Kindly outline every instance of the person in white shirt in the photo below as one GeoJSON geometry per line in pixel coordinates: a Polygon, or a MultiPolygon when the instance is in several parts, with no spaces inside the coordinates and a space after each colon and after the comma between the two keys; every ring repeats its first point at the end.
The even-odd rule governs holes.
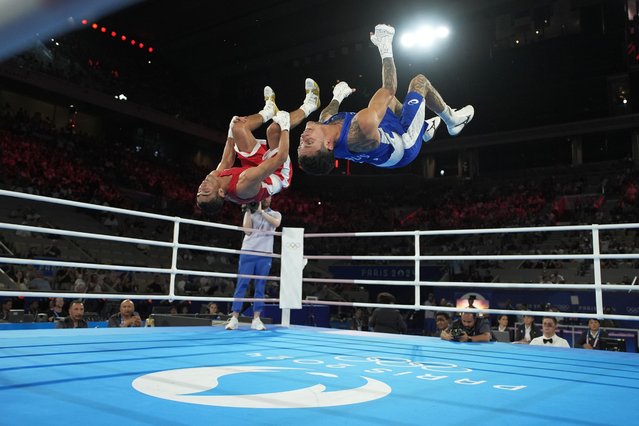
{"type": "Polygon", "coordinates": [[[562,347],[566,348],[570,348],[569,343],[564,339],[556,335],[557,320],[555,317],[545,316],[543,318],[542,325],[543,335],[535,338],[531,340],[530,345],[549,346],[562,347]]]}
{"type": "MultiPolygon", "coordinates": [[[[274,235],[270,233],[247,231],[251,229],[258,231],[274,231],[281,225],[282,214],[270,208],[271,197],[269,196],[255,206],[245,206],[243,225],[246,229],[241,251],[249,251],[257,253],[273,253],[274,235]]],[[[271,257],[248,254],[240,254],[238,274],[243,275],[250,275],[267,276],[271,268],[272,261],[271,257]]],[[[253,320],[250,328],[261,331],[266,329],[260,318],[260,315],[264,305],[264,301],[256,300],[253,306],[253,320]]],[[[228,330],[236,330],[239,326],[239,317],[243,302],[237,300],[232,303],[232,315],[225,327],[228,330]]],[[[237,299],[244,297],[251,279],[242,276],[238,281],[233,298],[237,299]]],[[[266,279],[262,278],[254,280],[254,299],[264,299],[266,279]]]]}

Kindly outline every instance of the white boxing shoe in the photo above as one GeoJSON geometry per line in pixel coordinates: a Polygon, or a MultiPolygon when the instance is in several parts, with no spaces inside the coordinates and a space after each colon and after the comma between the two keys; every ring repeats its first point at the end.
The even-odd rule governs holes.
{"type": "Polygon", "coordinates": [[[314,80],[310,78],[306,78],[305,83],[305,91],[306,95],[304,103],[309,103],[314,104],[317,109],[320,105],[320,98],[319,100],[320,93],[320,89],[318,85],[314,80]]]}
{"type": "Polygon", "coordinates": [[[264,98],[265,102],[266,102],[270,101],[275,102],[275,93],[271,87],[269,86],[265,86],[264,89],[264,98]]]}
{"type": "Polygon", "coordinates": [[[263,109],[259,113],[263,118],[265,122],[271,119],[275,115],[279,112],[279,110],[275,102],[275,93],[270,86],[264,86],[264,95],[265,105],[263,109]]]}
{"type": "Polygon", "coordinates": [[[251,329],[256,330],[263,331],[261,330],[266,330],[266,328],[259,317],[253,319],[251,325],[251,329]]]}
{"type": "Polygon", "coordinates": [[[441,123],[442,121],[440,117],[436,116],[432,118],[427,120],[426,119],[427,126],[426,130],[425,130],[422,138],[423,142],[427,142],[431,140],[434,136],[435,132],[441,123]]]}
{"type": "Polygon", "coordinates": [[[238,329],[239,323],[238,319],[234,316],[232,316],[228,321],[224,328],[227,330],[234,330],[238,329]]]}
{"type": "Polygon", "coordinates": [[[474,108],[472,105],[468,105],[460,109],[453,111],[453,116],[455,120],[451,123],[447,125],[448,132],[451,136],[455,136],[459,134],[465,126],[467,124],[473,119],[474,115],[474,108]]]}
{"type": "Polygon", "coordinates": [[[306,78],[305,83],[305,91],[306,95],[302,105],[300,108],[304,111],[306,118],[320,107],[320,90],[318,84],[314,80],[310,78],[306,78]]]}

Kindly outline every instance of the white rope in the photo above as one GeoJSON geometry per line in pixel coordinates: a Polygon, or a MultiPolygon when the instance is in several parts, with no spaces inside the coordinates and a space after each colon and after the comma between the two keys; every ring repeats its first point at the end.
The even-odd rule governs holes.
{"type": "Polygon", "coordinates": [[[0,257],[0,263],[27,265],[41,265],[46,266],[69,267],[104,270],[155,273],[182,275],[188,275],[205,276],[227,278],[236,278],[240,277],[245,278],[263,279],[279,281],[280,277],[274,276],[267,276],[249,275],[233,273],[213,272],[196,270],[141,267],[122,265],[109,265],[90,263],[70,262],[39,259],[29,259],[0,257]]]}
{"type": "Polygon", "coordinates": [[[405,261],[424,260],[520,260],[581,260],[586,259],[590,260],[601,259],[639,259],[639,253],[634,254],[602,254],[598,255],[590,254],[570,254],[522,255],[422,255],[418,256],[406,255],[387,256],[375,255],[332,256],[330,255],[305,255],[304,258],[311,260],[370,260],[374,261],[385,260],[405,261]]]}
{"type": "Polygon", "coordinates": [[[22,297],[45,298],[56,298],[58,297],[70,299],[98,299],[121,300],[125,299],[138,300],[165,300],[172,301],[176,300],[189,301],[205,301],[228,302],[240,301],[245,302],[250,302],[261,301],[267,303],[275,303],[279,302],[279,298],[267,298],[263,299],[247,298],[220,297],[202,296],[169,295],[147,294],[124,294],[102,293],[87,293],[61,292],[19,291],[21,292],[0,290],[0,296],[6,296],[15,297],[17,294],[22,297]]]}
{"type": "Polygon", "coordinates": [[[66,236],[71,237],[76,237],[87,238],[120,242],[138,244],[144,244],[163,247],[174,247],[173,243],[152,240],[124,237],[116,236],[105,234],[81,232],[79,231],[61,230],[57,229],[5,223],[0,223],[0,229],[7,229],[27,231],[32,232],[66,236]]]}
{"type": "MultiPolygon", "coordinates": [[[[603,314],[602,291],[628,291],[628,286],[602,284],[600,270],[595,275],[595,283],[587,284],[440,282],[420,281],[418,265],[423,260],[591,260],[595,265],[595,273],[602,259],[639,259],[639,254],[600,254],[598,240],[600,231],[639,228],[639,224],[584,225],[574,226],[474,229],[430,231],[368,232],[347,233],[305,234],[306,238],[335,237],[375,237],[414,236],[415,254],[411,256],[333,256],[305,255],[305,259],[320,260],[326,259],[359,260],[399,260],[416,262],[414,280],[398,281],[394,280],[320,279],[303,278],[303,282],[326,283],[342,283],[403,286],[408,285],[415,287],[416,304],[410,305],[391,305],[397,309],[410,309],[436,311],[459,312],[459,308],[419,305],[420,287],[467,287],[487,288],[583,290],[596,291],[596,313],[584,313],[479,309],[469,311],[487,314],[493,313],[547,315],[578,318],[605,318],[623,320],[639,320],[639,316],[603,314]],[[551,255],[419,255],[419,236],[536,232],[550,232],[571,231],[591,231],[593,240],[593,253],[551,255]]],[[[245,300],[252,301],[257,299],[237,299],[224,297],[181,296],[175,294],[175,275],[189,275],[228,278],[243,277],[257,279],[279,280],[279,277],[246,275],[181,269],[177,268],[177,249],[188,249],[233,254],[258,254],[238,250],[179,243],[180,223],[245,232],[246,229],[240,227],[109,207],[1,190],[0,195],[90,209],[170,221],[174,224],[173,242],[159,241],[12,224],[0,223],[0,228],[113,241],[130,244],[144,244],[172,248],[171,268],[157,268],[75,262],[0,257],[0,263],[48,266],[170,274],[169,294],[126,294],[17,291],[0,291],[1,296],[57,297],[116,299],[129,298],[133,299],[225,301],[245,300]]],[[[355,302],[303,301],[307,303],[360,307],[384,307],[389,305],[355,302]]],[[[278,259],[279,254],[267,255],[278,259]]],[[[262,299],[266,301],[277,301],[280,299],[262,299]]],[[[282,233],[272,232],[276,236],[282,233]]]]}
{"type": "Polygon", "coordinates": [[[545,311],[523,310],[489,309],[479,309],[438,306],[425,305],[387,304],[356,302],[322,301],[323,300],[313,301],[304,300],[302,304],[318,305],[340,306],[370,308],[388,308],[410,310],[420,310],[438,312],[447,312],[457,314],[461,312],[472,312],[485,315],[490,314],[524,315],[558,317],[567,318],[598,319],[603,318],[617,320],[637,320],[637,316],[623,315],[615,315],[609,314],[601,315],[594,313],[579,313],[563,312],[545,311]]]}
{"type": "Polygon", "coordinates": [[[548,232],[577,231],[592,231],[593,229],[606,230],[629,229],[639,228],[639,223],[630,223],[626,224],[603,224],[581,225],[529,227],[505,228],[460,229],[456,230],[405,231],[373,232],[337,233],[313,233],[305,234],[305,238],[344,237],[348,237],[407,236],[413,236],[416,232],[421,236],[458,235],[472,234],[515,233],[548,232]]]}
{"type": "MultiPolygon", "coordinates": [[[[416,283],[421,286],[434,287],[464,287],[501,288],[524,289],[547,289],[564,290],[568,289],[579,290],[594,290],[595,287],[593,283],[581,284],[564,284],[542,283],[512,283],[474,282],[452,282],[430,281],[420,281],[416,283]]],[[[302,282],[317,283],[325,283],[338,284],[343,283],[359,285],[382,285],[399,286],[414,285],[416,281],[410,280],[374,280],[352,279],[318,278],[304,278],[302,282]]],[[[601,290],[621,291],[628,290],[628,285],[621,285],[603,284],[601,290]]]]}

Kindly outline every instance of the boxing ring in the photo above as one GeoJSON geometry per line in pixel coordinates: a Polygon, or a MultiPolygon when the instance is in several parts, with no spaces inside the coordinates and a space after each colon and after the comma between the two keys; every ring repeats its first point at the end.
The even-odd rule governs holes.
{"type": "MultiPolygon", "coordinates": [[[[635,399],[639,396],[639,359],[636,354],[540,347],[500,343],[462,343],[421,336],[387,334],[290,325],[283,314],[283,325],[272,325],[265,331],[242,329],[228,332],[221,327],[164,327],[129,329],[22,330],[0,331],[0,398],[3,410],[2,424],[41,424],[60,414],[88,424],[111,424],[124,421],[135,424],[192,424],[196,422],[235,422],[270,425],[296,422],[320,426],[335,421],[349,425],[393,424],[410,425],[433,421],[439,424],[502,424],[506,422],[601,425],[632,424],[636,419],[635,399]]],[[[274,254],[273,259],[286,259],[288,249],[300,250],[307,239],[404,237],[414,240],[414,255],[387,256],[302,254],[306,261],[413,261],[414,277],[408,280],[374,280],[314,278],[304,277],[291,294],[298,294],[303,283],[346,283],[364,286],[408,286],[414,295],[414,303],[393,305],[397,309],[459,311],[454,307],[422,305],[422,287],[539,289],[595,292],[595,312],[561,312],[561,316],[637,321],[636,315],[604,314],[604,292],[622,292],[636,299],[635,287],[602,283],[601,261],[608,259],[639,259],[639,254],[603,253],[599,244],[600,233],[620,229],[638,229],[639,224],[562,227],[305,235],[302,244],[282,243],[282,254],[274,254]],[[422,262],[462,259],[467,260],[581,260],[593,263],[593,283],[546,284],[426,281],[420,275],[422,262]],[[445,256],[423,254],[420,247],[433,235],[581,231],[592,235],[592,253],[445,256]]],[[[152,218],[173,224],[172,240],[165,241],[0,222],[0,231],[20,231],[161,247],[171,252],[170,263],[163,267],[129,266],[0,256],[0,265],[38,265],[165,274],[171,276],[167,294],[119,294],[0,290],[0,297],[56,297],[77,298],[233,301],[229,298],[183,295],[176,291],[176,277],[188,275],[235,278],[235,273],[180,269],[178,252],[185,249],[236,255],[240,250],[180,243],[180,229],[184,224],[240,232],[242,228],[17,193],[0,190],[0,197],[152,218]]],[[[297,306],[307,303],[356,307],[381,307],[375,303],[299,299],[297,306]]],[[[474,309],[484,314],[522,314],[520,310],[474,309]]],[[[532,311],[541,316],[548,312],[532,311]]]]}

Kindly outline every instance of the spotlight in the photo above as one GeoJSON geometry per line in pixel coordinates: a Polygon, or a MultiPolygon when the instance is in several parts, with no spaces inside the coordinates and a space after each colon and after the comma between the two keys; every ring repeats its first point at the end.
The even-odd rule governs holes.
{"type": "Polygon", "coordinates": [[[440,25],[424,24],[414,30],[405,31],[400,38],[401,45],[406,48],[412,48],[419,47],[428,49],[437,45],[439,41],[448,38],[450,34],[450,29],[445,25],[440,25]]]}
{"type": "Polygon", "coordinates": [[[404,47],[411,48],[416,44],[415,37],[412,33],[406,33],[401,37],[400,42],[404,47]]]}
{"type": "Polygon", "coordinates": [[[449,28],[445,26],[439,26],[436,31],[437,37],[441,39],[446,38],[449,36],[450,32],[449,28]]]}
{"type": "Polygon", "coordinates": [[[418,44],[423,47],[429,47],[433,44],[434,38],[434,32],[431,26],[421,26],[417,32],[417,36],[418,44]]]}

